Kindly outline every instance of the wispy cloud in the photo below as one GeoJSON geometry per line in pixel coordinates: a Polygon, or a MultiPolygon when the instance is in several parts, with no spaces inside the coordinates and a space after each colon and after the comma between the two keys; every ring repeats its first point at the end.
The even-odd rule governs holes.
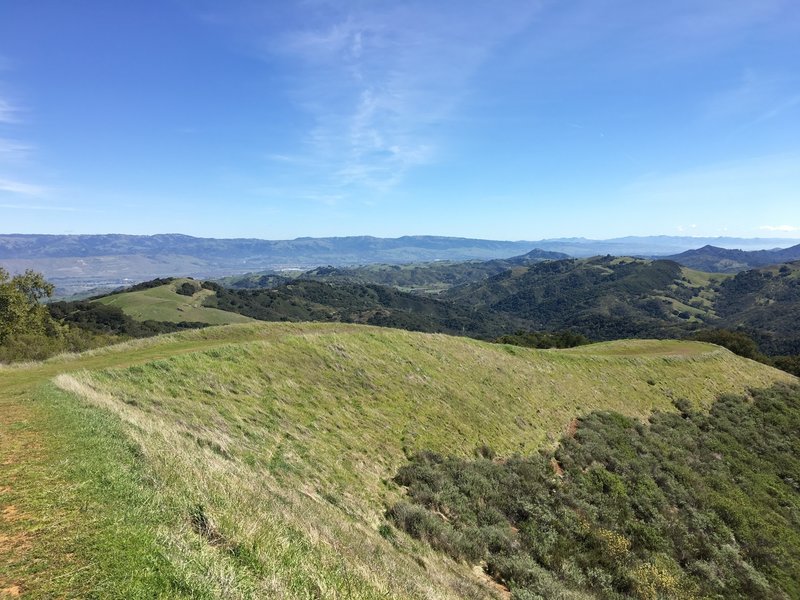
{"type": "Polygon", "coordinates": [[[448,119],[469,90],[472,76],[489,58],[496,46],[525,27],[536,10],[530,2],[510,2],[499,5],[435,5],[420,2],[399,4],[355,4],[336,8],[326,5],[316,18],[307,19],[312,25],[280,33],[265,44],[268,56],[291,61],[294,73],[292,97],[298,106],[313,117],[313,125],[306,138],[307,148],[330,175],[332,183],[342,186],[359,185],[380,191],[394,187],[411,168],[429,163],[436,158],[438,149],[437,127],[448,119]]]}
{"type": "Polygon", "coordinates": [[[763,225],[758,228],[761,230],[776,232],[800,232],[800,226],[784,225],[779,225],[775,226],[769,225],[763,225]]]}
{"type": "Polygon", "coordinates": [[[29,145],[15,140],[4,138],[0,138],[0,162],[17,162],[26,159],[29,155],[33,148],[29,145]]]}
{"type": "Polygon", "coordinates": [[[717,119],[738,119],[746,127],[764,122],[777,117],[800,105],[800,83],[794,75],[768,75],[749,68],[744,70],[736,84],[712,96],[708,101],[706,111],[709,117],[717,119]]]}
{"type": "Polygon", "coordinates": [[[18,108],[5,99],[0,96],[0,123],[8,124],[17,122],[18,108]]]}
{"type": "Polygon", "coordinates": [[[41,205],[19,204],[0,204],[0,209],[19,210],[48,211],[80,212],[82,210],[76,207],[62,206],[49,206],[41,205]]]}
{"type": "Polygon", "coordinates": [[[26,196],[41,196],[45,194],[48,189],[39,185],[2,178],[0,178],[0,192],[5,192],[14,194],[18,194],[26,196]]]}
{"type": "Polygon", "coordinates": [[[768,196],[772,199],[796,200],[795,191],[800,183],[800,154],[778,154],[708,165],[671,174],[651,174],[640,178],[625,187],[623,192],[644,201],[685,202],[698,202],[700,206],[706,203],[748,199],[751,203],[757,201],[759,197],[768,196]]]}

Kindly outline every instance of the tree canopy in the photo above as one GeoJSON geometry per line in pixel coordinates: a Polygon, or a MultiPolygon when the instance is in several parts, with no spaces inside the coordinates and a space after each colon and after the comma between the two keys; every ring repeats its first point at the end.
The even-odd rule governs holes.
{"type": "Polygon", "coordinates": [[[53,324],[48,312],[40,302],[44,298],[52,296],[55,287],[45,280],[42,274],[29,270],[22,274],[11,277],[7,271],[0,267],[0,345],[19,335],[44,335],[53,324]]]}

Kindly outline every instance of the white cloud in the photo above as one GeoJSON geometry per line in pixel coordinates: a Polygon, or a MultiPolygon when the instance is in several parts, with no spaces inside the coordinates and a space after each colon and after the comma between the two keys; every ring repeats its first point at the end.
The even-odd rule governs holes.
{"type": "Polygon", "coordinates": [[[26,159],[29,155],[32,149],[32,147],[21,142],[15,140],[4,138],[0,138],[0,162],[15,162],[26,159]]]}
{"type": "Polygon", "coordinates": [[[24,210],[47,211],[56,211],[77,212],[80,210],[74,207],[62,206],[27,205],[25,204],[0,204],[0,209],[24,210]]]}
{"type": "Polygon", "coordinates": [[[311,16],[303,21],[312,25],[273,36],[266,48],[270,58],[287,59],[293,63],[294,84],[292,96],[298,107],[310,114],[314,123],[306,139],[308,150],[321,165],[320,171],[330,175],[330,183],[340,186],[358,185],[385,191],[399,183],[409,169],[436,160],[438,140],[435,128],[449,118],[469,89],[471,76],[488,60],[496,46],[525,27],[535,12],[535,5],[529,2],[511,2],[500,5],[441,5],[415,2],[401,4],[379,3],[327,6],[317,21],[311,16]]]}
{"type": "Polygon", "coordinates": [[[800,232],[800,227],[796,226],[786,225],[770,226],[772,225],[763,225],[758,228],[765,231],[782,232],[800,232]]]}
{"type": "Polygon", "coordinates": [[[18,194],[28,196],[40,196],[45,194],[47,190],[42,186],[23,182],[0,178],[0,192],[6,192],[14,194],[18,194]]]}
{"type": "Polygon", "coordinates": [[[5,99],[0,98],[0,123],[4,123],[8,124],[17,122],[16,114],[18,111],[18,109],[5,99]]]}

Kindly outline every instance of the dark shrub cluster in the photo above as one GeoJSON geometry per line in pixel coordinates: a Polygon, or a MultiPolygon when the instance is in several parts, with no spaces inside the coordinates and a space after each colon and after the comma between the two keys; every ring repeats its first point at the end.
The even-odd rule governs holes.
{"type": "Polygon", "coordinates": [[[656,414],[645,424],[612,412],[595,412],[580,419],[574,435],[564,437],[554,453],[497,460],[482,452],[474,460],[421,452],[399,471],[394,481],[407,488],[408,500],[390,508],[386,517],[399,528],[457,559],[475,563],[485,559],[489,575],[510,587],[516,598],[578,597],[583,593],[602,598],[800,598],[800,410],[800,388],[783,386],[753,392],[752,397],[722,396],[706,414],[681,401],[676,412],[656,414]]]}

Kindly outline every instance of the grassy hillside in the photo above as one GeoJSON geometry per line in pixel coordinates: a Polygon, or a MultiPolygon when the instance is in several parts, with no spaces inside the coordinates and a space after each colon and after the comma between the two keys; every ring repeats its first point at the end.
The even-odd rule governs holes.
{"type": "Polygon", "coordinates": [[[176,292],[181,285],[194,282],[188,279],[175,279],[170,283],[160,286],[142,290],[109,295],[95,301],[103,304],[120,308],[126,314],[137,320],[144,321],[148,320],[172,322],[200,322],[216,325],[250,322],[252,320],[245,316],[204,306],[204,302],[215,293],[211,290],[197,288],[193,295],[187,296],[176,292]]]}
{"type": "Polygon", "coordinates": [[[3,421],[3,513],[16,515],[3,521],[0,590],[16,587],[32,596],[82,596],[91,590],[104,597],[484,598],[494,593],[470,566],[449,560],[387,526],[382,513],[402,495],[390,479],[411,453],[424,448],[466,457],[485,442],[503,454],[551,446],[579,413],[608,408],[639,419],[655,409],[672,410],[672,399],[685,398],[707,407],[716,395],[795,379],[711,345],[684,342],[628,341],[555,352],[481,343],[470,339],[339,324],[281,324],[273,323],[193,330],[20,367],[0,369],[0,411],[3,421]]]}

